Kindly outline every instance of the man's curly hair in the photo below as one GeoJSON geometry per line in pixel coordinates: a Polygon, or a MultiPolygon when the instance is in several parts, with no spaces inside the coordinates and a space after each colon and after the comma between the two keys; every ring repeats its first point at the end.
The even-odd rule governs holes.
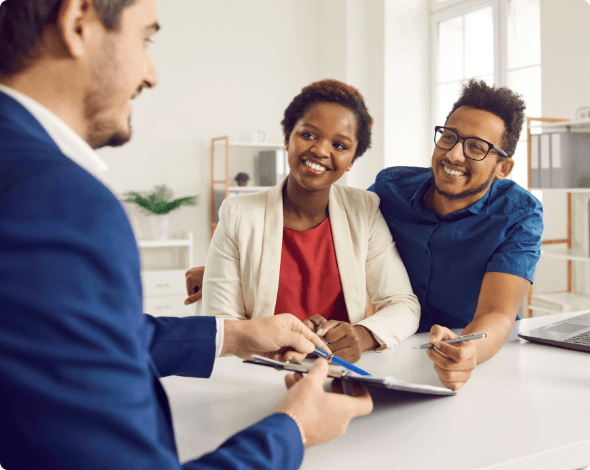
{"type": "MultiPolygon", "coordinates": [[[[487,111],[496,115],[502,119],[505,125],[505,130],[502,144],[498,146],[507,153],[509,158],[513,156],[518,142],[525,118],[525,103],[521,96],[506,87],[496,87],[487,85],[483,80],[478,80],[472,79],[463,86],[461,95],[454,105],[445,122],[447,122],[455,110],[462,106],[466,106],[487,111]]],[[[507,158],[499,155],[499,160],[507,158]]]]}
{"type": "Polygon", "coordinates": [[[358,143],[354,159],[362,156],[371,145],[371,132],[373,120],[369,113],[362,94],[356,88],[334,79],[324,79],[313,83],[303,88],[300,94],[295,97],[284,112],[284,118],[281,122],[285,139],[288,140],[296,124],[305,114],[310,107],[319,102],[327,102],[340,104],[351,110],[357,119],[357,137],[358,143]]]}

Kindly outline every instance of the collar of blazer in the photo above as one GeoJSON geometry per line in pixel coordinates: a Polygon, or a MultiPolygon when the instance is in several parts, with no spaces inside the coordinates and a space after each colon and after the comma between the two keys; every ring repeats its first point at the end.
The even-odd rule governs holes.
{"type": "MultiPolygon", "coordinates": [[[[333,183],[330,190],[329,199],[329,216],[339,273],[350,322],[354,324],[365,317],[366,296],[361,287],[365,285],[364,277],[365,271],[364,266],[357,266],[348,214],[349,207],[344,197],[345,188],[333,183]],[[362,275],[362,279],[357,278],[362,275]]],[[[278,290],[283,233],[283,189],[288,177],[268,191],[265,210],[263,245],[259,282],[257,291],[258,297],[253,314],[254,318],[265,316],[265,312],[274,312],[278,290]]]]}

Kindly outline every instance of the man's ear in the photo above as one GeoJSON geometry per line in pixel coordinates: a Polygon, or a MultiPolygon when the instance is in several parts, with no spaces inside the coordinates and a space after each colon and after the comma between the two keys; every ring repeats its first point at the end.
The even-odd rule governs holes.
{"type": "Polygon", "coordinates": [[[79,57],[83,56],[93,36],[93,30],[98,26],[102,24],[91,0],[63,0],[57,15],[56,24],[57,31],[65,50],[73,57],[79,57]]]}
{"type": "Polygon", "coordinates": [[[503,161],[498,162],[496,169],[496,178],[500,180],[507,178],[510,174],[514,166],[515,161],[511,158],[504,158],[503,161]]]}

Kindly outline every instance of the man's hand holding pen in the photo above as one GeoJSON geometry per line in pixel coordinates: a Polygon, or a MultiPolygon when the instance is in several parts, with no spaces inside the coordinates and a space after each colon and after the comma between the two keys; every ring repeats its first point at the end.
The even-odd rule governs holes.
{"type": "MultiPolygon", "coordinates": [[[[323,387],[328,373],[328,361],[318,358],[305,378],[299,373],[286,375],[285,380],[288,390],[276,411],[287,414],[293,418],[299,427],[306,447],[328,442],[335,437],[342,435],[352,418],[371,413],[373,406],[372,399],[365,387],[357,383],[352,386],[352,396],[346,395],[343,385],[338,379],[332,382],[333,393],[326,392],[323,387]]],[[[224,321],[224,337],[222,354],[231,354],[249,360],[252,354],[284,360],[299,361],[318,347],[324,350],[328,349],[319,337],[294,316],[289,314],[282,314],[269,317],[244,321],[228,320],[224,321]]]]}
{"type": "Polygon", "coordinates": [[[450,344],[443,343],[442,341],[457,338],[457,335],[447,328],[435,324],[431,329],[430,334],[429,343],[434,344],[434,348],[425,350],[434,364],[434,368],[442,384],[448,388],[455,391],[461,388],[467,381],[470,377],[477,364],[476,349],[472,341],[467,341],[450,344]]]}

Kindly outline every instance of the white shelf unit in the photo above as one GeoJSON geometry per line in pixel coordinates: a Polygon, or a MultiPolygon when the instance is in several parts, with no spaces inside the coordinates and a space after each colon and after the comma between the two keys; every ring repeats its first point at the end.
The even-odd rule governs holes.
{"type": "Polygon", "coordinates": [[[284,143],[250,142],[230,141],[228,135],[211,139],[211,181],[210,204],[210,232],[211,237],[217,225],[215,221],[215,185],[224,185],[225,193],[225,199],[232,194],[257,192],[269,188],[258,186],[230,186],[229,166],[230,148],[269,149],[284,149],[284,143]],[[215,162],[216,150],[223,145],[225,161],[224,170],[224,179],[215,179],[215,162]]]}
{"type": "Polygon", "coordinates": [[[191,311],[189,307],[184,306],[183,302],[186,296],[185,272],[192,267],[193,249],[193,238],[191,233],[182,232],[178,238],[162,240],[138,240],[138,246],[140,250],[142,265],[143,307],[144,312],[156,316],[174,316],[179,317],[191,315],[191,311]]]}
{"type": "Polygon", "coordinates": [[[572,232],[576,222],[572,215],[572,194],[590,194],[590,188],[532,188],[530,184],[531,166],[531,131],[543,132],[545,129],[554,132],[590,132],[590,119],[574,121],[561,119],[529,118],[527,124],[528,159],[529,177],[529,191],[541,191],[549,196],[559,194],[565,194],[567,202],[566,215],[567,220],[566,237],[562,239],[546,239],[542,241],[541,257],[559,259],[567,262],[567,288],[565,292],[561,291],[535,294],[531,285],[527,302],[528,316],[533,316],[533,312],[537,315],[547,315],[566,311],[590,308],[590,297],[573,292],[573,286],[575,267],[574,263],[578,263],[582,266],[587,266],[590,261],[590,255],[588,247],[574,246],[572,232]]]}

